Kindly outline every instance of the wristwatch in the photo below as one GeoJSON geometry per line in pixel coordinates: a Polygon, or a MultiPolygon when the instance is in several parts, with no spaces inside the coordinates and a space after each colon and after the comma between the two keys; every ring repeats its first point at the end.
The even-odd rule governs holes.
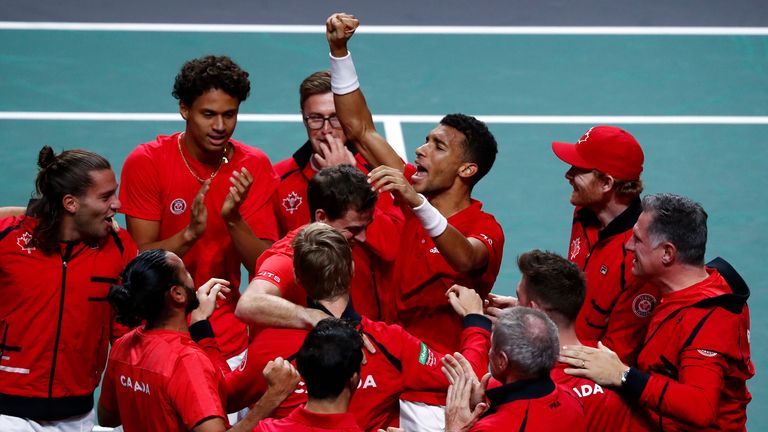
{"type": "Polygon", "coordinates": [[[631,369],[631,367],[628,367],[627,369],[622,372],[621,380],[621,384],[622,386],[626,383],[627,379],[628,376],[631,369]]]}

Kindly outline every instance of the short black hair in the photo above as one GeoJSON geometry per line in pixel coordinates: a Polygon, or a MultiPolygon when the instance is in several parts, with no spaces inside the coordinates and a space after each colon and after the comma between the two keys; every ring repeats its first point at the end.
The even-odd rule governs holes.
{"type": "Polygon", "coordinates": [[[214,56],[211,55],[188,61],[183,65],[175,80],[172,95],[187,107],[191,107],[195,100],[204,93],[213,89],[221,90],[241,102],[247,99],[250,89],[249,74],[227,56],[214,56]]]}
{"type": "Polygon", "coordinates": [[[329,219],[334,220],[341,218],[349,210],[360,212],[371,210],[374,208],[378,196],[368,183],[366,175],[357,168],[350,165],[341,165],[322,169],[309,182],[307,191],[310,214],[313,221],[316,210],[320,209],[324,210],[329,219]]]}
{"type": "Polygon", "coordinates": [[[447,115],[440,120],[440,124],[451,127],[462,133],[465,137],[465,141],[463,144],[465,156],[467,161],[477,164],[478,170],[476,174],[470,179],[472,187],[489,172],[495,161],[498,150],[496,139],[490,131],[485,123],[472,116],[458,113],[447,115]]]}
{"type": "Polygon", "coordinates": [[[518,258],[518,267],[524,279],[525,289],[528,297],[539,304],[548,315],[558,314],[570,324],[575,321],[584,301],[586,290],[586,285],[584,276],[577,265],[552,252],[535,249],[521,254],[518,258]]]}
{"type": "Polygon", "coordinates": [[[354,374],[359,374],[363,357],[362,349],[363,345],[361,334],[347,321],[334,318],[329,318],[321,321],[307,335],[296,357],[297,368],[306,386],[309,398],[318,400],[331,399],[338,397],[354,374]]]}

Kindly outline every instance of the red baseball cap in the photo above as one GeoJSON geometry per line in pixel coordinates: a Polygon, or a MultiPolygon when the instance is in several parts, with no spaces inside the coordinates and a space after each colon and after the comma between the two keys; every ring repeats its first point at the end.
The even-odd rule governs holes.
{"type": "Polygon", "coordinates": [[[611,126],[595,126],[587,131],[577,143],[552,142],[552,148],[557,157],[568,164],[585,169],[596,169],[617,179],[627,181],[638,180],[643,169],[644,154],[639,144],[633,136],[625,130],[611,126]]]}

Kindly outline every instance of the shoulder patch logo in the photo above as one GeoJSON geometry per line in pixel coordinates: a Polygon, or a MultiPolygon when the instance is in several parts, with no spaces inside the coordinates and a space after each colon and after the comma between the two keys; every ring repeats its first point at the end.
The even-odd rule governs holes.
{"type": "Polygon", "coordinates": [[[288,194],[282,201],[283,206],[289,214],[292,214],[299,208],[303,201],[303,198],[294,191],[288,194]]]}
{"type": "Polygon", "coordinates": [[[709,351],[710,350],[697,349],[697,352],[702,355],[706,357],[714,357],[718,355],[718,353],[717,352],[709,351]]]}
{"type": "Polygon", "coordinates": [[[571,260],[575,259],[580,253],[580,248],[581,238],[579,237],[572,241],[570,249],[570,253],[569,255],[571,260]]]}
{"type": "Polygon", "coordinates": [[[418,358],[418,362],[423,365],[429,366],[433,366],[436,364],[437,360],[435,355],[424,342],[421,342],[420,349],[419,357],[418,358]]]}
{"type": "Polygon", "coordinates": [[[632,308],[635,315],[641,318],[645,318],[651,315],[655,306],[657,302],[654,296],[647,293],[642,293],[635,297],[632,304],[632,308]]]}
{"type": "Polygon", "coordinates": [[[30,247],[29,244],[32,239],[32,235],[28,232],[24,232],[24,233],[20,235],[17,239],[17,245],[22,249],[20,250],[25,251],[29,254],[31,254],[33,250],[37,249],[34,247],[30,247]]]}
{"type": "Polygon", "coordinates": [[[186,204],[185,200],[181,199],[182,198],[177,198],[172,201],[170,205],[170,210],[172,214],[176,215],[180,215],[184,213],[187,208],[187,204],[186,204]]]}

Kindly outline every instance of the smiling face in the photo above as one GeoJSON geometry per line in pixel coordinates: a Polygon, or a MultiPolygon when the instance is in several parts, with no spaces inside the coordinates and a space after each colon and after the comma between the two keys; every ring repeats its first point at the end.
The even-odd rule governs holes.
{"type": "Polygon", "coordinates": [[[425,143],[416,150],[416,159],[414,163],[418,170],[411,178],[414,188],[417,192],[427,195],[434,195],[449,189],[459,182],[462,175],[468,174],[465,170],[477,169],[475,165],[465,161],[464,144],[465,136],[455,128],[440,124],[427,135],[425,143]]]}
{"type": "Polygon", "coordinates": [[[352,247],[355,243],[363,243],[366,239],[366,230],[372,221],[373,217],[373,210],[362,211],[358,211],[350,209],[345,212],[340,218],[332,220],[326,218],[324,213],[318,214],[317,221],[326,223],[341,233],[352,247]]]}
{"type": "Polygon", "coordinates": [[[633,254],[633,258],[632,274],[637,277],[646,279],[654,277],[663,268],[664,242],[654,245],[648,230],[649,226],[653,220],[653,213],[642,212],[633,228],[633,234],[626,244],[626,249],[633,254]]]}
{"type": "Polygon", "coordinates": [[[72,219],[79,238],[86,240],[96,240],[106,237],[112,229],[112,219],[121,205],[116,193],[118,187],[114,173],[111,169],[90,171],[91,184],[81,196],[75,198],[77,203],[72,219]]]}
{"type": "Polygon", "coordinates": [[[592,169],[586,169],[573,166],[566,172],[565,177],[569,182],[573,189],[570,199],[571,204],[575,206],[593,208],[603,202],[604,196],[600,180],[592,169]]]}
{"type": "Polygon", "coordinates": [[[311,129],[306,118],[307,117],[314,117],[318,118],[335,117],[336,113],[332,92],[313,95],[307,98],[302,108],[303,121],[314,153],[320,153],[322,144],[327,142],[326,135],[330,135],[346,143],[346,137],[341,127],[335,128],[330,121],[324,121],[322,127],[318,129],[311,129]]]}
{"type": "Polygon", "coordinates": [[[223,154],[236,126],[240,101],[234,97],[219,89],[211,89],[200,95],[189,107],[180,102],[180,113],[187,123],[183,140],[188,151],[198,160],[205,163],[217,163],[223,154]]]}

